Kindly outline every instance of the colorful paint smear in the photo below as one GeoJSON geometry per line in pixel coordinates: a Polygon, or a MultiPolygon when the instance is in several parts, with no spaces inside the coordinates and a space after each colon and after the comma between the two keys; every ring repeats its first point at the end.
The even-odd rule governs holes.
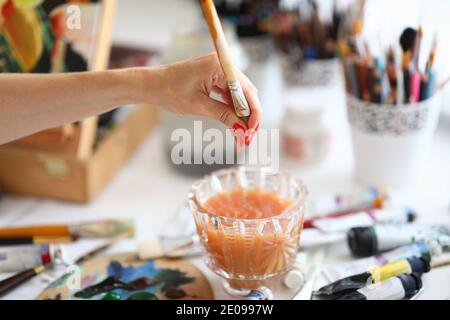
{"type": "Polygon", "coordinates": [[[187,297],[187,293],[181,288],[182,285],[194,282],[195,278],[187,276],[186,272],[175,269],[158,269],[153,261],[139,266],[130,266],[126,267],[117,261],[111,261],[107,268],[107,275],[105,279],[95,284],[75,293],[75,297],[80,299],[103,300],[157,300],[157,294],[163,294],[166,298],[173,299],[179,299],[187,297]]]}
{"type": "Polygon", "coordinates": [[[89,62],[92,57],[96,23],[100,10],[97,10],[99,5],[97,0],[0,0],[0,72],[17,73],[51,73],[87,71],[89,62]],[[81,11],[79,28],[70,28],[67,22],[70,17],[70,10],[67,10],[72,3],[78,5],[81,11]]]}

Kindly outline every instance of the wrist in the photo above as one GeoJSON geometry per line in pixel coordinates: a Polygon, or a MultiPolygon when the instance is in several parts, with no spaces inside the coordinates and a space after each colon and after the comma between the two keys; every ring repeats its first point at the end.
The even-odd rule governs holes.
{"type": "Polygon", "coordinates": [[[143,67],[141,68],[131,68],[122,70],[126,75],[124,79],[126,87],[125,91],[127,96],[126,98],[131,102],[128,103],[145,103],[159,106],[160,104],[159,97],[164,94],[166,80],[165,82],[166,73],[164,67],[154,68],[143,67]]]}

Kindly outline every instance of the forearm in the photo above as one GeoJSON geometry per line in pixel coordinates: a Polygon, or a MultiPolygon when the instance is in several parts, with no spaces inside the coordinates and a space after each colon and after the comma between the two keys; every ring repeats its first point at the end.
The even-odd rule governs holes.
{"type": "MultiPolygon", "coordinates": [[[[125,70],[63,74],[42,75],[20,74],[8,74],[0,75],[0,145],[17,138],[66,123],[78,121],[88,117],[109,111],[118,106],[126,104],[143,102],[143,84],[141,83],[142,73],[155,73],[154,77],[146,77],[150,79],[158,77],[155,70],[132,69],[125,70]]],[[[153,84],[147,83],[148,87],[157,90],[157,81],[153,84]]]]}

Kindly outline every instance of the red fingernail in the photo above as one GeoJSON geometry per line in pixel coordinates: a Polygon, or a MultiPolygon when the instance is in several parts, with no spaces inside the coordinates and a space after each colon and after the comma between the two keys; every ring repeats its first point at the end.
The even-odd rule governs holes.
{"type": "Polygon", "coordinates": [[[255,128],[254,130],[249,130],[248,134],[245,141],[247,146],[251,145],[251,144],[259,129],[260,125],[260,123],[258,123],[255,128]]]}
{"type": "Polygon", "coordinates": [[[246,135],[246,131],[244,127],[237,123],[233,125],[233,130],[234,130],[233,134],[235,139],[235,141],[237,148],[238,153],[241,148],[242,150],[242,148],[246,142],[247,138],[246,135]]]}

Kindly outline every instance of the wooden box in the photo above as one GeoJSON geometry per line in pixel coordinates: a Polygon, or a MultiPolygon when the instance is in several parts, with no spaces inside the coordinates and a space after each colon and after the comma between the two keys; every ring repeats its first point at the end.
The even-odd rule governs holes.
{"type": "Polygon", "coordinates": [[[149,106],[140,106],[123,122],[103,138],[91,156],[86,159],[80,159],[70,153],[44,151],[14,144],[0,147],[0,185],[3,191],[31,195],[41,196],[76,202],[88,202],[97,197],[108,182],[130,157],[139,145],[148,135],[151,129],[156,125],[158,118],[157,110],[149,106]]]}

